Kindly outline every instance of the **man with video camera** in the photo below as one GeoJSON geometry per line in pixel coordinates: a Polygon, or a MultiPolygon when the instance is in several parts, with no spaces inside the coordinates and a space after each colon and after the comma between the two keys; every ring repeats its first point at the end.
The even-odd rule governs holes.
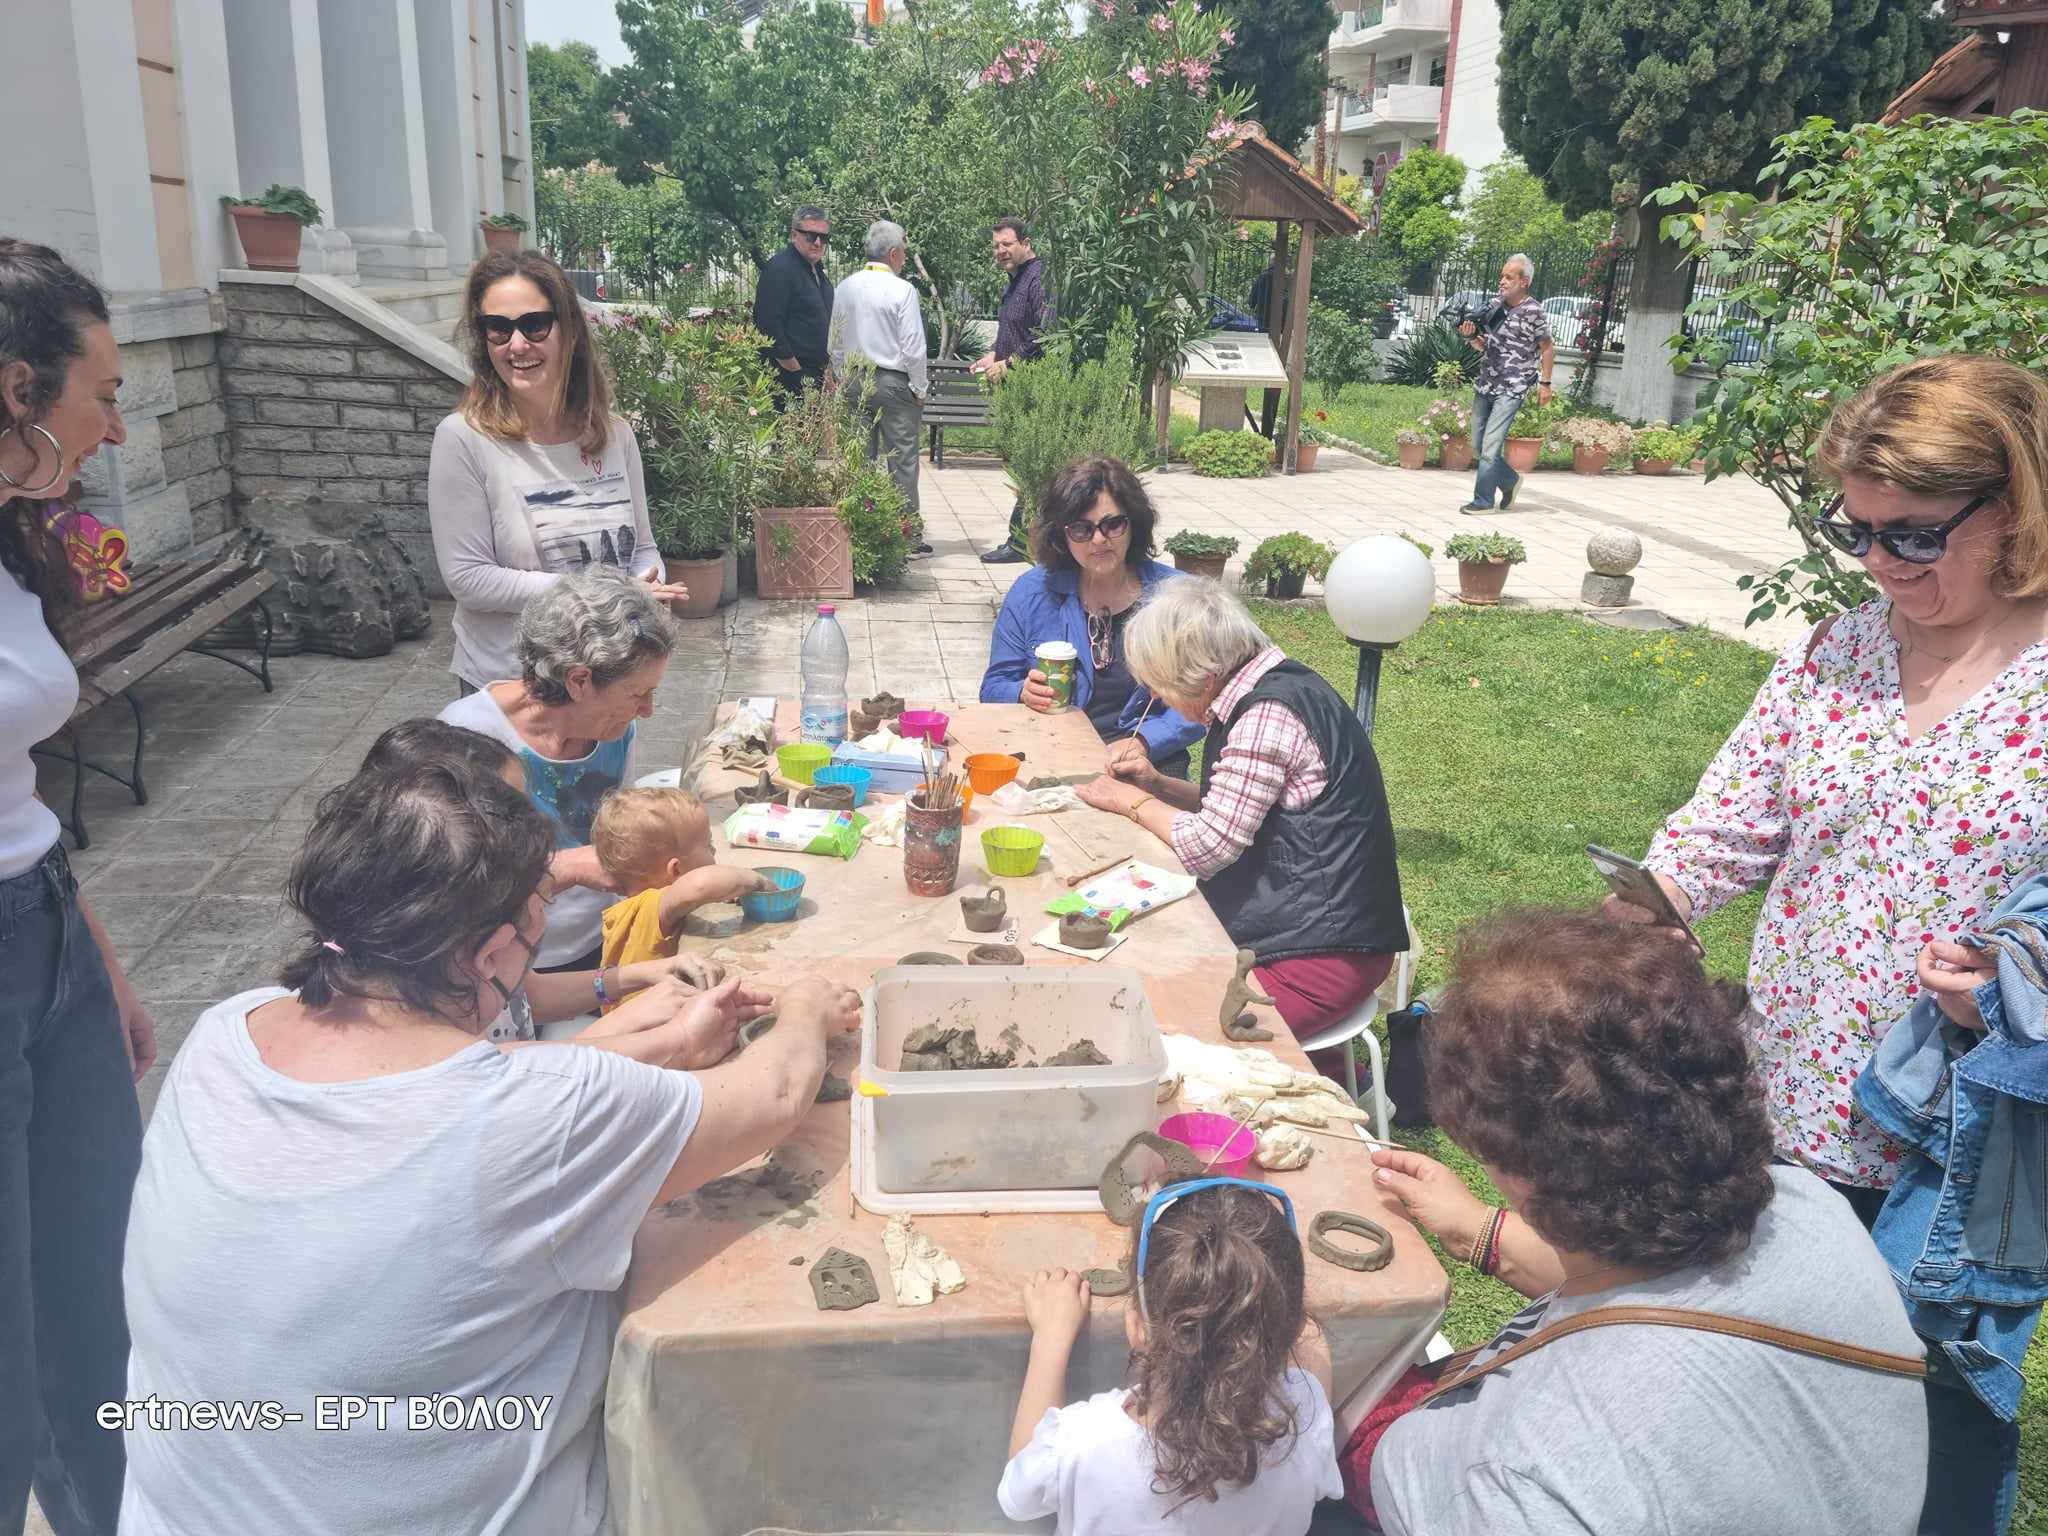
{"type": "Polygon", "coordinates": [[[1471,433],[1478,460],[1474,497],[1459,510],[1470,513],[1495,511],[1496,494],[1500,511],[1513,507],[1521,477],[1505,460],[1504,447],[1512,421],[1533,385],[1539,406],[1549,404],[1555,356],[1546,314],[1530,292],[1535,273],[1529,256],[1516,252],[1502,266],[1498,299],[1457,323],[1456,329],[1484,354],[1475,386],[1471,433]]]}

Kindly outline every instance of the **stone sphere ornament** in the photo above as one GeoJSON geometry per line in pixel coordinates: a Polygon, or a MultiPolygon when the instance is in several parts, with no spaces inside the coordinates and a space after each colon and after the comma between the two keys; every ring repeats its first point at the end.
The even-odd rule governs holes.
{"type": "Polygon", "coordinates": [[[1595,574],[1612,577],[1628,576],[1639,564],[1643,553],[1641,540],[1635,533],[1626,529],[1610,527],[1595,532],[1588,540],[1586,551],[1587,565],[1595,574]]]}

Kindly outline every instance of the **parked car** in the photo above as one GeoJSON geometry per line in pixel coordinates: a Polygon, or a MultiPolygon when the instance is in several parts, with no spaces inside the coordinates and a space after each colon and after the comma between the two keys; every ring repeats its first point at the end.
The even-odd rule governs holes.
{"type": "Polygon", "coordinates": [[[1695,339],[1727,347],[1727,361],[1735,365],[1748,366],[1760,363],[1769,353],[1773,341],[1760,317],[1747,305],[1739,301],[1717,305],[1705,314],[1691,316],[1689,323],[1695,339]]]}
{"type": "MultiPolygon", "coordinates": [[[[1556,295],[1542,301],[1541,305],[1548,319],[1553,342],[1557,347],[1578,348],[1587,324],[1594,319],[1600,308],[1598,301],[1580,295],[1556,295]]],[[[1603,341],[1603,350],[1613,352],[1622,350],[1625,340],[1625,323],[1618,317],[1612,320],[1603,341]]]]}

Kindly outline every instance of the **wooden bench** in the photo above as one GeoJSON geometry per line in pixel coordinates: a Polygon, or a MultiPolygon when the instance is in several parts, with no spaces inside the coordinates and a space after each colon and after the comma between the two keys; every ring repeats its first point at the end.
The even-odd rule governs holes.
{"type": "Polygon", "coordinates": [[[947,427],[985,427],[991,424],[992,400],[968,364],[933,361],[928,366],[928,392],[923,408],[922,423],[930,432],[930,458],[934,468],[943,468],[943,434],[947,427]]]}
{"type": "Polygon", "coordinates": [[[90,845],[82,810],[83,774],[89,769],[130,789],[138,806],[149,799],[142,775],[147,722],[131,686],[184,651],[212,656],[257,677],[266,693],[274,690],[268,668],[273,624],[264,596],[277,579],[265,565],[262,533],[246,529],[215,553],[132,572],[129,592],[91,606],[65,625],[60,638],[80,677],[80,700],[63,732],[31,750],[72,765],[73,781],[69,815],[63,822],[81,851],[90,845]],[[135,743],[128,777],[86,758],[77,730],[88,714],[117,696],[127,701],[135,721],[135,743]],[[203,643],[215,628],[254,604],[260,616],[259,662],[254,665],[203,643]]]}

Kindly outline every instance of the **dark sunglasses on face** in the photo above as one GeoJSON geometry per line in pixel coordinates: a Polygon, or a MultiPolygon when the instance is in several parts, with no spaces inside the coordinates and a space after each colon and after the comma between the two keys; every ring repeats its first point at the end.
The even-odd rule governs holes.
{"type": "Polygon", "coordinates": [[[1949,535],[1983,506],[1997,499],[1997,492],[1988,492],[1974,498],[1952,517],[1939,525],[1877,529],[1856,520],[1837,517],[1846,499],[1838,495],[1816,522],[1817,529],[1836,547],[1855,557],[1865,557],[1876,543],[1897,559],[1910,563],[1924,565],[1938,562],[1946,552],[1949,535]]]}
{"type": "Polygon", "coordinates": [[[799,228],[796,232],[802,238],[824,244],[829,244],[830,240],[829,232],[799,228]]]}
{"type": "Polygon", "coordinates": [[[484,314],[477,317],[477,326],[489,344],[499,346],[508,345],[515,329],[530,342],[544,341],[550,334],[556,322],[556,313],[551,310],[529,312],[516,317],[484,314]]]}
{"type": "Polygon", "coordinates": [[[1105,540],[1113,539],[1126,532],[1130,525],[1129,515],[1116,514],[1094,522],[1083,519],[1068,524],[1065,529],[1066,538],[1072,543],[1082,545],[1092,542],[1098,531],[1105,540]]]}

